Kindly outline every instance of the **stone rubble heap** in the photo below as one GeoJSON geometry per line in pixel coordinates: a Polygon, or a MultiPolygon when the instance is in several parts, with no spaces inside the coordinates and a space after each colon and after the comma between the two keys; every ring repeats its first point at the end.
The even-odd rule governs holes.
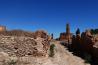
{"type": "MultiPolygon", "coordinates": [[[[18,36],[19,34],[19,32],[16,33],[18,34],[13,33],[13,35],[7,34],[7,32],[5,36],[5,34],[2,34],[0,37],[0,52],[3,51],[7,53],[11,56],[13,55],[18,56],[24,56],[28,55],[37,56],[46,56],[49,45],[49,42],[47,38],[38,37],[34,38],[33,36],[31,37],[28,36],[27,38],[25,35],[18,36]],[[11,36],[8,36],[9,35],[11,36]]],[[[41,36],[44,31],[43,32],[41,31],[40,30],[38,35],[41,36]]],[[[47,35],[47,33],[43,33],[45,34],[43,36],[47,35]]],[[[27,33],[25,33],[29,35],[31,34],[27,33]]],[[[36,35],[37,37],[37,34],[36,35]]]]}

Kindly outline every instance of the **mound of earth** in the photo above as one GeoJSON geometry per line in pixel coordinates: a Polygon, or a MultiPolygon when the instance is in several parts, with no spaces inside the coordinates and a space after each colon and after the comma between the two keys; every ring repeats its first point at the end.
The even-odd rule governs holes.
{"type": "Polygon", "coordinates": [[[13,55],[21,57],[20,56],[32,55],[35,56],[46,56],[47,51],[49,46],[48,36],[46,32],[42,31],[31,32],[33,33],[31,34],[30,32],[26,32],[17,30],[15,31],[7,31],[3,33],[4,32],[1,33],[0,40],[0,51],[3,51],[7,53],[11,56],[13,55]]]}
{"type": "Polygon", "coordinates": [[[18,37],[22,36],[35,38],[39,37],[43,38],[47,38],[48,37],[48,33],[46,31],[42,30],[38,30],[34,32],[30,32],[22,30],[12,30],[8,31],[4,31],[0,32],[0,35],[9,36],[20,36],[18,37]]]}

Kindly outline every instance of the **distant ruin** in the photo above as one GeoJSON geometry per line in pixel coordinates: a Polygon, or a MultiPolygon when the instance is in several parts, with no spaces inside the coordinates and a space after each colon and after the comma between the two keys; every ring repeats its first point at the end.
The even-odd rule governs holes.
{"type": "Polygon", "coordinates": [[[0,32],[5,31],[6,31],[6,26],[0,26],[0,32]]]}
{"type": "Polygon", "coordinates": [[[62,41],[71,41],[72,34],[70,32],[70,26],[67,22],[66,27],[66,32],[60,33],[60,35],[59,40],[62,41]]]}

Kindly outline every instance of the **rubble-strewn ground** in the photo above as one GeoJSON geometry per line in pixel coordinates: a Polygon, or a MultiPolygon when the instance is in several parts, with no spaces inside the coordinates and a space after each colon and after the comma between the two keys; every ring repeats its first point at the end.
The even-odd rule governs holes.
{"type": "MultiPolygon", "coordinates": [[[[48,56],[50,52],[49,49],[49,42],[45,37],[43,38],[39,37],[33,38],[34,37],[19,36],[15,36],[1,35],[0,38],[0,65],[88,65],[90,64],[86,64],[81,58],[74,56],[73,55],[70,51],[69,53],[68,50],[64,48],[64,47],[59,44],[59,41],[51,41],[50,44],[55,44],[54,51],[55,55],[52,57],[50,57],[48,56]]],[[[38,34],[36,35],[41,35],[37,32],[38,34]]]]}
{"type": "Polygon", "coordinates": [[[48,42],[46,41],[42,38],[38,38],[34,39],[29,37],[25,37],[21,36],[23,37],[11,36],[0,36],[0,51],[3,51],[7,53],[11,56],[13,55],[18,56],[22,56],[29,55],[38,56],[45,55],[46,52],[48,48],[47,49],[48,45],[48,42]]]}

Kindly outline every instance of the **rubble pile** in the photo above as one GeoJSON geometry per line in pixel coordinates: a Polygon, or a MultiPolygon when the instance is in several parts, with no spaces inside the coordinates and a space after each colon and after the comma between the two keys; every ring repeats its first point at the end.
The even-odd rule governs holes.
{"type": "Polygon", "coordinates": [[[21,36],[30,37],[34,37],[34,32],[29,32],[21,30],[12,30],[10,31],[6,31],[0,32],[0,35],[9,36],[21,36]]]}
{"type": "MultiPolygon", "coordinates": [[[[33,33],[31,38],[31,34],[21,31],[22,32],[17,32],[13,31],[16,33],[10,33],[10,35],[8,31],[8,34],[5,34],[5,33],[0,36],[0,52],[3,51],[7,53],[11,56],[15,55],[16,56],[20,56],[18,57],[23,56],[29,55],[36,56],[46,56],[47,55],[47,51],[49,46],[49,42],[47,38],[36,37],[35,39],[33,36],[34,35],[33,33]],[[24,35],[24,34],[28,34],[28,36],[24,35]],[[19,34],[22,33],[23,33],[23,34],[19,34]],[[22,36],[19,36],[20,35],[22,36]]],[[[37,37],[37,35],[41,36],[42,34],[43,33],[39,34],[36,34],[37,37]]],[[[45,34],[48,36],[47,33],[42,32],[45,34]]],[[[40,33],[39,31],[38,33],[40,33]]]]}

